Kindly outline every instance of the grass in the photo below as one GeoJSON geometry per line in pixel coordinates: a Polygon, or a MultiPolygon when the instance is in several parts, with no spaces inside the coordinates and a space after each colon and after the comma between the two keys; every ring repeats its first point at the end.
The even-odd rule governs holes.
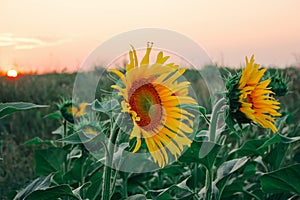
{"type": "MultiPolygon", "coordinates": [[[[0,77],[0,102],[15,102],[17,101],[32,102],[36,104],[49,105],[51,107],[17,113],[0,120],[0,157],[4,159],[0,163],[0,193],[3,199],[10,199],[15,195],[15,191],[38,175],[34,174],[33,164],[33,151],[35,147],[22,145],[24,142],[36,136],[46,139],[56,137],[50,133],[59,125],[55,120],[44,119],[44,116],[56,110],[56,104],[60,101],[62,97],[66,99],[71,98],[74,81],[76,77],[76,73],[70,74],[63,74],[54,73],[42,75],[24,75],[16,79],[9,79],[5,77],[0,77]]],[[[296,121],[295,123],[300,122],[299,116],[300,100],[300,86],[298,83],[300,79],[300,70],[292,67],[280,71],[289,77],[290,83],[290,91],[287,96],[280,98],[283,111],[293,113],[296,121]]],[[[203,106],[207,107],[210,113],[210,103],[209,94],[206,86],[204,80],[199,77],[195,71],[187,71],[186,74],[187,79],[192,82],[192,85],[199,100],[203,106]]],[[[103,89],[109,90],[110,81],[105,74],[99,82],[103,89]]],[[[221,69],[221,74],[225,74],[225,69],[221,69]]],[[[96,98],[102,96],[101,94],[96,94],[96,98]]],[[[269,71],[274,72],[274,70],[269,71]]]]}

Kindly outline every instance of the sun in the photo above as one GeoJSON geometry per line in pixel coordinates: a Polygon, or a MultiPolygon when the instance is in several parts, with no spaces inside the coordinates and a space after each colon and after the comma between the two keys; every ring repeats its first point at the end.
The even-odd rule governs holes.
{"type": "Polygon", "coordinates": [[[7,71],[7,77],[12,78],[16,78],[18,76],[18,72],[16,70],[12,69],[11,69],[7,71]]]}

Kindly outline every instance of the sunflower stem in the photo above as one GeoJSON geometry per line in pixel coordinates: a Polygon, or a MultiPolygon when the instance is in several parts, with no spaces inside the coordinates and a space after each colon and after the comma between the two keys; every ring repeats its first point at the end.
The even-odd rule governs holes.
{"type": "Polygon", "coordinates": [[[108,143],[108,147],[106,153],[106,157],[104,171],[103,175],[102,188],[102,200],[109,200],[111,195],[110,196],[111,177],[111,171],[112,171],[111,167],[113,159],[113,156],[115,148],[115,142],[117,138],[118,132],[116,129],[117,129],[117,125],[120,117],[120,113],[114,122],[113,121],[112,119],[111,123],[113,124],[111,130],[109,139],[108,143]]]}
{"type": "Polygon", "coordinates": [[[211,117],[211,120],[209,128],[209,141],[211,142],[215,142],[216,138],[216,134],[217,126],[218,117],[220,113],[219,111],[221,110],[224,105],[224,104],[226,101],[226,99],[225,98],[221,98],[214,106],[211,117]]]}
{"type": "Polygon", "coordinates": [[[198,178],[198,163],[194,163],[194,174],[195,172],[194,179],[194,188],[195,194],[197,190],[198,178]]]}
{"type": "MultiPolygon", "coordinates": [[[[220,113],[223,113],[219,111],[221,111],[225,104],[226,100],[225,98],[222,98],[214,105],[211,117],[209,129],[209,141],[212,142],[216,142],[216,135],[218,118],[220,113]]],[[[211,168],[207,168],[206,173],[206,184],[205,182],[206,190],[205,200],[210,200],[212,199],[213,189],[213,169],[211,168]]]]}
{"type": "MultiPolygon", "coordinates": [[[[68,121],[64,120],[63,125],[63,139],[67,137],[67,122],[68,121]]],[[[66,173],[68,170],[68,159],[66,156],[64,164],[64,172],[66,173]]],[[[62,147],[66,146],[65,145],[64,141],[62,144],[62,147]]]]}
{"type": "Polygon", "coordinates": [[[127,186],[128,180],[128,175],[126,174],[124,179],[123,180],[123,184],[124,198],[126,198],[127,200],[128,196],[127,186]]]}
{"type": "MultiPolygon", "coordinates": [[[[67,120],[64,120],[63,123],[63,138],[64,140],[67,136],[68,131],[67,130],[68,127],[67,120]]],[[[64,161],[64,166],[63,171],[64,169],[64,173],[65,175],[68,171],[69,160],[68,155],[67,155],[64,161]]],[[[62,144],[62,146],[63,148],[66,144],[64,141],[62,144]]],[[[67,197],[66,200],[69,200],[69,197],[67,197]]]]}
{"type": "Polygon", "coordinates": [[[205,186],[206,184],[206,191],[205,198],[206,200],[210,200],[212,199],[213,183],[212,185],[213,181],[213,176],[212,169],[208,169],[207,167],[206,174],[206,181],[205,186]]]}
{"type": "Polygon", "coordinates": [[[115,170],[115,171],[112,182],[111,189],[110,191],[112,192],[110,192],[111,194],[112,197],[113,192],[114,194],[116,182],[118,173],[117,174],[117,170],[115,170]]]}

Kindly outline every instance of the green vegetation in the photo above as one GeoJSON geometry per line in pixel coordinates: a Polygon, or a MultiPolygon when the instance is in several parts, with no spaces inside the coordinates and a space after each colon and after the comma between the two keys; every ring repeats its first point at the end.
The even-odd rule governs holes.
{"type": "MultiPolygon", "coordinates": [[[[141,198],[168,199],[175,196],[181,199],[190,199],[201,198],[205,193],[205,184],[206,169],[215,166],[215,171],[211,175],[211,191],[216,197],[224,199],[240,198],[247,199],[286,199],[300,195],[299,185],[300,179],[299,165],[300,161],[299,125],[300,121],[300,70],[295,68],[287,68],[279,71],[289,79],[289,92],[286,96],[280,97],[282,118],[278,121],[280,134],[276,135],[268,134],[258,127],[246,126],[236,131],[222,130],[221,139],[225,145],[215,145],[209,155],[199,158],[199,149],[203,146],[211,144],[202,139],[203,130],[197,133],[198,138],[179,160],[175,163],[155,172],[137,174],[112,172],[117,179],[112,199],[122,199],[129,195],[131,199],[141,198]]],[[[65,123],[60,115],[58,119],[44,118],[48,114],[58,110],[57,104],[63,99],[70,99],[76,74],[46,74],[44,75],[25,75],[15,79],[0,77],[0,102],[29,102],[41,105],[49,105],[49,107],[17,112],[0,120],[0,195],[2,199],[12,199],[25,186],[34,188],[33,183],[44,181],[44,193],[37,187],[29,199],[39,199],[43,194],[50,199],[55,199],[60,195],[76,199],[85,198],[93,199],[98,197],[104,164],[98,162],[85,151],[81,141],[74,140],[74,138],[65,139],[62,135],[51,133],[65,123]],[[50,158],[54,155],[50,168],[43,158],[46,154],[50,158]],[[82,153],[66,160],[66,154],[74,153],[74,149],[82,153]],[[53,144],[62,138],[63,143],[53,144]],[[57,185],[53,185],[52,179],[56,181],[57,185]],[[24,144],[27,140],[32,140],[28,143],[24,144]],[[68,168],[64,167],[68,161],[68,168]]],[[[204,81],[192,71],[186,71],[186,77],[191,82],[199,100],[206,109],[206,113],[211,113],[211,109],[209,94],[204,81]]],[[[100,81],[102,89],[108,90],[111,82],[106,73],[100,81]]],[[[221,69],[221,74],[225,77],[227,69],[221,69]]],[[[68,135],[76,134],[72,126],[68,135]]],[[[96,97],[103,97],[103,94],[99,92],[96,97]]],[[[274,69],[270,69],[270,74],[276,73],[274,69]]],[[[208,128],[203,125],[202,129],[208,128]]]]}

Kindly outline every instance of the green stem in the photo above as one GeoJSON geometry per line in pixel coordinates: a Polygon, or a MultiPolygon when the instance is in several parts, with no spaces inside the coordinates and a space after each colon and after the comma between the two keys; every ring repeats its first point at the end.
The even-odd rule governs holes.
{"type": "Polygon", "coordinates": [[[207,169],[206,172],[206,184],[205,182],[206,188],[206,192],[205,199],[207,200],[211,200],[212,198],[213,185],[212,184],[213,180],[213,176],[212,169],[207,169]]]}
{"type": "Polygon", "coordinates": [[[64,120],[64,124],[63,125],[64,129],[64,133],[63,137],[65,138],[67,135],[67,122],[68,121],[64,120]]]}
{"type": "Polygon", "coordinates": [[[209,128],[209,141],[211,142],[215,142],[216,136],[217,124],[219,113],[219,112],[222,108],[223,107],[225,102],[226,102],[226,100],[225,98],[221,98],[215,105],[212,112],[209,128]]]}
{"type": "MultiPolygon", "coordinates": [[[[212,142],[216,142],[216,135],[218,118],[221,110],[224,107],[226,100],[225,98],[222,98],[214,105],[211,117],[209,128],[209,141],[212,142]]],[[[205,198],[206,200],[210,200],[212,199],[213,187],[213,173],[212,169],[208,169],[207,167],[206,172],[206,184],[205,182],[206,188],[206,193],[205,198]]]]}
{"type": "Polygon", "coordinates": [[[115,190],[115,187],[118,173],[116,169],[114,175],[114,176],[112,181],[110,193],[113,194],[115,190]]]}
{"type": "Polygon", "coordinates": [[[195,172],[194,181],[194,190],[196,194],[198,182],[198,163],[194,163],[194,174],[195,172]]]}
{"type": "Polygon", "coordinates": [[[102,200],[109,200],[110,198],[110,193],[111,175],[111,167],[110,167],[112,164],[114,151],[115,143],[117,136],[118,131],[116,131],[117,126],[119,118],[120,118],[120,113],[117,118],[113,124],[113,119],[112,121],[113,125],[111,129],[110,135],[108,143],[108,147],[106,153],[106,157],[104,170],[102,186],[102,200]]]}
{"type": "MultiPolygon", "coordinates": [[[[68,121],[64,120],[63,125],[63,138],[66,138],[67,136],[67,122],[68,121]]],[[[68,169],[68,159],[66,156],[64,164],[64,173],[66,173],[68,169]]],[[[62,147],[66,146],[65,145],[64,141],[62,144],[62,147]]]]}
{"type": "MultiPolygon", "coordinates": [[[[68,121],[64,120],[63,125],[63,138],[66,138],[67,136],[67,122],[68,121]]],[[[68,164],[69,166],[68,157],[68,153],[66,159],[65,157],[64,166],[64,173],[65,175],[68,171],[68,164]]],[[[62,147],[66,146],[65,145],[64,141],[62,144],[62,147]]],[[[69,200],[69,197],[66,197],[66,200],[69,200]]]]}
{"type": "Polygon", "coordinates": [[[126,198],[128,198],[127,183],[128,179],[128,175],[126,173],[124,180],[123,179],[123,184],[124,198],[128,199],[126,198]]]}
{"type": "MultiPolygon", "coordinates": [[[[114,194],[116,182],[118,174],[118,170],[115,170],[115,173],[113,179],[112,184],[111,188],[112,187],[110,191],[112,197],[113,193],[114,194]]],[[[119,163],[121,163],[119,166],[121,168],[122,163],[126,160],[122,159],[124,158],[122,156],[119,163]]],[[[118,133],[116,141],[120,141],[119,140],[120,135],[118,133]]]]}

